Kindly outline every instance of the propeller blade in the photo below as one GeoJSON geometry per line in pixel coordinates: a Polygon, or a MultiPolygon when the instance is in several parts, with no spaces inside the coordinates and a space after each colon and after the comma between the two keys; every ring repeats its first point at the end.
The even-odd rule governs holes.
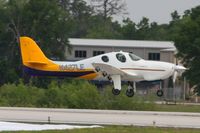
{"type": "Polygon", "coordinates": [[[177,78],[178,74],[178,72],[176,71],[174,71],[173,78],[173,83],[174,85],[177,78]]]}

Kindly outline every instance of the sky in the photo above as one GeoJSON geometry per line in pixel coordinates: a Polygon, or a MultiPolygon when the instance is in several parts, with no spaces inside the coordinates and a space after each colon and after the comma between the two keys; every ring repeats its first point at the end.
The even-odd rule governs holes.
{"type": "Polygon", "coordinates": [[[177,10],[180,15],[182,15],[183,14],[185,10],[193,8],[199,5],[200,5],[200,0],[124,0],[126,3],[128,15],[124,16],[115,16],[114,18],[120,21],[124,18],[122,17],[128,17],[132,20],[137,23],[141,20],[143,16],[149,18],[150,22],[156,21],[158,24],[170,23],[169,22],[171,19],[171,13],[176,10],[177,10]]]}

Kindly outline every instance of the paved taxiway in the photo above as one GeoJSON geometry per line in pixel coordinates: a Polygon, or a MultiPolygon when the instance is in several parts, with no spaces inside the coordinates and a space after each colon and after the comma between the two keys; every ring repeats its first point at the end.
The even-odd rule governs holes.
{"type": "Polygon", "coordinates": [[[52,109],[30,108],[14,108],[0,107],[0,121],[4,121],[25,122],[44,122],[49,123],[47,122],[56,123],[81,124],[90,124],[95,125],[93,124],[106,125],[128,125],[147,126],[170,127],[196,128],[200,128],[200,113],[184,113],[166,112],[162,112],[140,111],[127,111],[105,110],[92,110],[64,109],[52,109]]]}

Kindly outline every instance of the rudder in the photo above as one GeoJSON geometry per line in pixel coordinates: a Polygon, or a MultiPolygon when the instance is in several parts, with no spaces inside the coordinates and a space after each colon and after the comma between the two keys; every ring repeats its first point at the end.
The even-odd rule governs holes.
{"type": "Polygon", "coordinates": [[[38,46],[35,41],[28,37],[20,37],[20,46],[22,58],[23,65],[27,66],[32,65],[45,65],[49,63],[49,60],[44,54],[38,46]]]}

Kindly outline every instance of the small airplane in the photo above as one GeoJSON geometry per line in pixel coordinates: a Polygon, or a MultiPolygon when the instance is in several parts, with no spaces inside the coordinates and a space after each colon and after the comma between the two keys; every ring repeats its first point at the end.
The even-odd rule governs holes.
{"type": "MultiPolygon", "coordinates": [[[[79,78],[91,80],[108,80],[112,82],[114,86],[111,92],[115,95],[119,95],[121,90],[121,81],[126,81],[128,84],[128,88],[126,92],[126,96],[130,97],[134,96],[135,91],[136,87],[135,83],[141,81],[150,81],[163,80],[172,76],[174,82],[177,74],[177,73],[181,73],[185,71],[186,68],[182,66],[170,63],[158,61],[153,61],[145,60],[131,53],[125,52],[119,51],[121,52],[112,52],[85,59],[78,61],[73,62],[59,61],[54,61],[47,58],[38,46],[35,41],[28,37],[20,37],[20,46],[24,71],[32,76],[49,76],[68,77],[79,78]]],[[[163,94],[162,88],[157,91],[157,95],[161,97],[163,94]]]]}

